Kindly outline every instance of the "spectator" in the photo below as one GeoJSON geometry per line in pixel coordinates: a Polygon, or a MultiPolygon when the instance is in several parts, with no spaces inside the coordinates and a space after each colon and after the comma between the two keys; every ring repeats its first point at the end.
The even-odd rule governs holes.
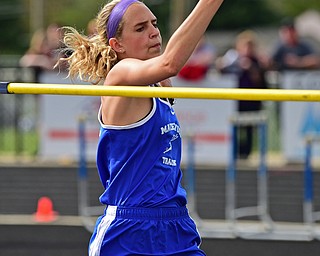
{"type": "Polygon", "coordinates": [[[320,59],[319,55],[315,53],[314,49],[307,43],[302,40],[299,36],[294,24],[294,21],[292,20],[285,19],[279,29],[279,36],[280,40],[276,46],[274,52],[272,56],[272,67],[280,71],[287,70],[310,69],[320,68],[320,59]]]}
{"type": "Polygon", "coordinates": [[[59,51],[62,46],[63,33],[63,29],[62,28],[59,24],[55,23],[53,23],[49,25],[46,30],[46,35],[48,50],[47,48],[48,52],[47,54],[53,59],[55,64],[59,58],[58,57],[60,51],[59,51]]]}
{"type": "Polygon", "coordinates": [[[32,36],[29,48],[26,52],[21,58],[19,62],[20,66],[25,67],[30,67],[35,69],[36,73],[36,77],[44,70],[53,70],[54,66],[57,62],[59,58],[59,50],[61,47],[61,39],[62,35],[60,26],[54,23],[49,25],[45,31],[42,29],[37,30],[32,36]]]}
{"type": "Polygon", "coordinates": [[[22,67],[32,67],[42,69],[52,69],[54,62],[53,62],[48,54],[49,49],[47,43],[46,35],[44,31],[41,29],[36,31],[33,35],[31,39],[29,48],[26,52],[22,57],[19,62],[22,67]]]}
{"type": "Polygon", "coordinates": [[[196,48],[186,64],[181,70],[178,74],[178,78],[179,77],[186,80],[193,81],[197,81],[201,80],[205,78],[208,72],[213,65],[215,60],[215,49],[210,43],[206,42],[206,40],[204,36],[203,36],[201,40],[199,42],[196,48]]]}
{"type": "Polygon", "coordinates": [[[87,34],[89,37],[93,36],[97,34],[97,23],[96,19],[92,19],[88,22],[86,30],[87,34]]]}
{"type": "MultiPolygon", "coordinates": [[[[217,68],[223,73],[232,73],[237,75],[238,81],[238,87],[241,88],[263,89],[267,88],[265,78],[265,73],[266,63],[262,57],[257,54],[257,40],[254,32],[248,30],[241,33],[237,36],[234,49],[230,49],[223,57],[217,60],[217,68]]],[[[252,150],[253,138],[253,132],[254,126],[248,125],[240,128],[240,135],[239,152],[240,158],[247,159],[252,150]]],[[[258,111],[262,110],[262,101],[238,101],[237,109],[240,113],[258,111]]]]}

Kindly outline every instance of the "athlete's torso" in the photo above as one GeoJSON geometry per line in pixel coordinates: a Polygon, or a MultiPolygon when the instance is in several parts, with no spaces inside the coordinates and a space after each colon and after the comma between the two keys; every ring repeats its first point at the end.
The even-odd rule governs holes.
{"type": "MultiPolygon", "coordinates": [[[[103,204],[132,207],[153,207],[157,206],[166,207],[171,207],[182,206],[186,204],[186,194],[180,183],[182,175],[180,168],[181,154],[181,146],[180,127],[172,106],[168,102],[154,97],[152,111],[142,120],[136,123],[125,126],[110,126],[101,124],[100,136],[98,145],[97,156],[97,164],[100,178],[105,190],[99,199],[103,204]]],[[[99,111],[99,121],[101,122],[101,115],[99,111]]]]}

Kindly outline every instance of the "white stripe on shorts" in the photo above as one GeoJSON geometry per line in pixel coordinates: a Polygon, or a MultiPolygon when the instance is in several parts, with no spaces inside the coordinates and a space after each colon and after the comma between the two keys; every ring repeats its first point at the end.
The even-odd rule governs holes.
{"type": "Polygon", "coordinates": [[[106,210],[106,214],[102,219],[99,224],[97,229],[97,233],[95,238],[91,244],[90,243],[89,252],[89,256],[99,256],[100,254],[101,245],[102,243],[106,232],[113,220],[115,219],[116,215],[117,206],[108,206],[106,210]]]}

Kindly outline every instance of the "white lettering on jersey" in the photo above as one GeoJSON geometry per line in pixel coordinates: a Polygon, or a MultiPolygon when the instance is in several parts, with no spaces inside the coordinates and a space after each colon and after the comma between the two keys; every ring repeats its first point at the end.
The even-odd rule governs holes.
{"type": "Polygon", "coordinates": [[[176,166],[177,164],[176,165],[176,160],[170,158],[164,157],[162,157],[163,161],[163,164],[172,166],[176,166]]]}
{"type": "Polygon", "coordinates": [[[167,147],[165,151],[162,153],[166,153],[172,150],[172,143],[170,141],[169,146],[170,147],[167,147]]]}
{"type": "Polygon", "coordinates": [[[178,125],[175,123],[170,123],[162,127],[161,128],[161,133],[162,135],[171,131],[175,131],[180,134],[180,129],[179,125],[178,125]]]}

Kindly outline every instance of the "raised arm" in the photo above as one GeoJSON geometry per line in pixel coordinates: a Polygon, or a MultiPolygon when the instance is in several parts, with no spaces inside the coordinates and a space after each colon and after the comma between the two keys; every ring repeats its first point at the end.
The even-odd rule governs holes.
{"type": "Polygon", "coordinates": [[[200,0],[188,17],[186,19],[174,33],[168,42],[167,46],[162,55],[146,60],[142,60],[131,58],[127,58],[119,62],[110,72],[106,80],[105,84],[148,85],[161,81],[176,75],[184,65],[194,50],[199,41],[205,32],[210,22],[222,4],[223,0],[200,0]],[[127,74],[124,76],[119,76],[119,74],[127,74]]]}

